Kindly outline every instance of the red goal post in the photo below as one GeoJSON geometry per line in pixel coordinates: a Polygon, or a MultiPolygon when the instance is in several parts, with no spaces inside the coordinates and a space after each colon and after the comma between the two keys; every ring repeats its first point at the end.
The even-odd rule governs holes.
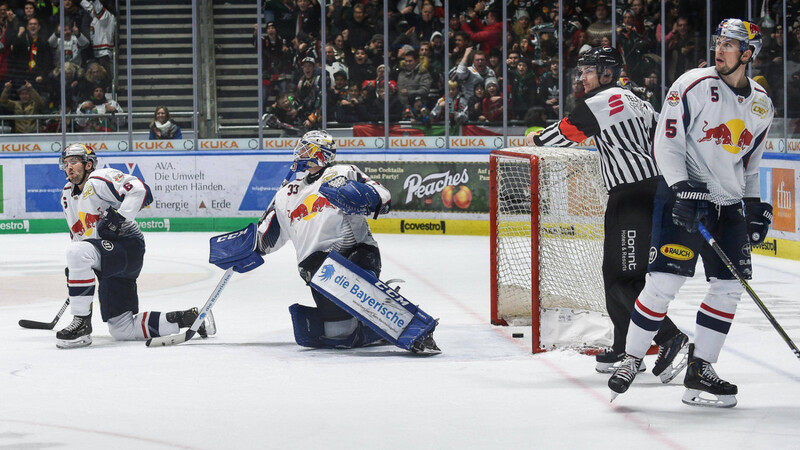
{"type": "Polygon", "coordinates": [[[576,348],[584,351],[611,346],[611,322],[607,317],[602,276],[603,226],[607,196],[595,151],[544,147],[497,149],[490,154],[491,323],[495,325],[531,326],[534,353],[560,348],[576,348]]]}

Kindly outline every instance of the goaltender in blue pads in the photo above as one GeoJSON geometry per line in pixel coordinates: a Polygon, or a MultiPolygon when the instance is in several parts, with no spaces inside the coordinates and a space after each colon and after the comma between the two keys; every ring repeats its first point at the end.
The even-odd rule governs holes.
{"type": "Polygon", "coordinates": [[[333,165],[337,147],[331,135],[324,131],[315,130],[307,133],[298,141],[294,151],[294,162],[288,180],[298,173],[297,179],[284,183],[258,223],[237,232],[230,233],[225,240],[212,240],[212,262],[222,268],[234,267],[235,271],[246,272],[260,264],[260,257],[278,249],[290,240],[294,244],[300,276],[310,287],[316,307],[295,304],[290,307],[296,342],[301,346],[317,348],[350,348],[389,343],[417,354],[439,354],[440,350],[433,339],[433,332],[438,322],[379,280],[381,265],[380,251],[367,222],[367,215],[374,218],[389,211],[391,197],[389,191],[353,165],[333,165]]]}

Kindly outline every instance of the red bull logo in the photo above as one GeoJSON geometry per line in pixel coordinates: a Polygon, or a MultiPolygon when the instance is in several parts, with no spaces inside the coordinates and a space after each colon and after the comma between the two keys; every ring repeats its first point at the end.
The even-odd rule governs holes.
{"type": "Polygon", "coordinates": [[[73,224],[70,228],[71,232],[75,235],[82,235],[91,236],[94,229],[96,223],[100,218],[100,214],[88,214],[81,212],[80,215],[80,219],[73,224]]]}
{"type": "Polygon", "coordinates": [[[700,143],[713,140],[715,145],[720,145],[727,151],[732,154],[737,154],[751,145],[754,136],[747,128],[743,120],[739,119],[734,119],[714,127],[708,127],[708,122],[704,121],[704,126],[702,130],[705,135],[697,141],[700,143]]]}
{"type": "Polygon", "coordinates": [[[326,208],[333,208],[333,207],[326,197],[314,195],[309,195],[304,201],[293,210],[288,212],[291,224],[296,220],[310,220],[319,212],[326,208]]]}

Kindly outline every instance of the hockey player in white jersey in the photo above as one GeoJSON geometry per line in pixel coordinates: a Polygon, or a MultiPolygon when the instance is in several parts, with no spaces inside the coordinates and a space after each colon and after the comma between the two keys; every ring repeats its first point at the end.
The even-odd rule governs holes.
{"type": "MultiPolygon", "coordinates": [[[[597,372],[611,373],[625,357],[625,341],[635,300],[644,285],[650,239],[654,195],[659,182],[662,178],[650,154],[653,134],[656,126],[657,114],[650,105],[616,84],[623,64],[621,55],[616,49],[606,46],[589,49],[578,61],[579,80],[583,83],[587,95],[579,100],[569,116],[539,132],[531,133],[527,138],[527,145],[565,147],[576,147],[592,136],[595,140],[605,185],[609,195],[604,223],[605,239],[604,243],[603,276],[607,311],[614,327],[613,348],[597,355],[597,372]]],[[[675,326],[667,317],[653,341],[659,346],[659,354],[652,372],[667,384],[685,367],[685,353],[689,338],[675,326]]]]}
{"type": "MultiPolygon", "coordinates": [[[[276,193],[273,205],[265,211],[258,225],[258,246],[260,253],[267,254],[276,250],[289,241],[294,243],[300,275],[307,284],[311,284],[312,278],[331,252],[337,252],[352,263],[378,277],[381,270],[381,258],[377,243],[373,237],[367,221],[368,216],[375,218],[389,211],[391,196],[386,188],[371,179],[354,165],[332,165],[336,155],[336,143],[328,132],[315,130],[307,132],[298,142],[294,150],[293,171],[302,175],[285,185],[276,193]]],[[[381,342],[381,336],[313,287],[311,289],[316,308],[295,304],[290,307],[297,343],[304,346],[322,348],[354,348],[381,342]]],[[[435,354],[441,352],[432,337],[434,324],[429,331],[421,335],[410,350],[416,353],[435,354]]]]}
{"type": "Polygon", "coordinates": [[[633,381],[651,338],[660,327],[669,305],[687,278],[693,276],[698,255],[702,257],[709,289],[697,313],[694,344],[690,345],[683,402],[692,405],[732,408],[736,403],[737,386],[719,378],[711,364],[716,362],[734,317],[743,288],[697,230],[701,221],[732,260],[739,272],[749,279],[752,274],[750,247],[763,241],[772,218],[772,207],[760,200],[759,166],[768,132],[774,113],[772,102],[764,90],[744,73],[748,64],[754,60],[762,45],[760,29],[754,24],[737,19],[726,19],[719,24],[711,42],[716,55],[714,67],[690,70],[676,80],[669,90],[656,130],[653,152],[664,179],[656,195],[652,244],[646,284],[638,298],[631,319],[626,345],[627,357],[608,381],[613,397],[626,391],[633,381]]]}
{"type": "MultiPolygon", "coordinates": [[[[63,190],[61,202],[70,232],[71,241],[66,252],[69,298],[74,321],[56,334],[58,348],[71,348],[87,346],[92,343],[92,303],[97,283],[102,319],[108,325],[111,336],[118,340],[145,340],[151,337],[178,333],[180,327],[191,326],[198,314],[196,308],[185,311],[139,313],[137,279],[142,268],[145,246],[143,235],[134,219],[140,210],[153,201],[149,187],[139,178],[110,168],[96,169],[98,161],[93,148],[82,144],[71,144],[62,151],[59,161],[60,168],[65,171],[68,181],[63,190]]],[[[208,334],[204,327],[198,334],[208,334]]]]}

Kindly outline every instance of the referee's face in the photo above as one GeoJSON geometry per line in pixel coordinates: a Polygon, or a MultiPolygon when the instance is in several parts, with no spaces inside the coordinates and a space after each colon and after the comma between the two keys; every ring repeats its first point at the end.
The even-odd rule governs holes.
{"type": "Polygon", "coordinates": [[[593,90],[600,86],[599,80],[596,67],[592,66],[578,66],[578,72],[579,76],[578,80],[583,84],[585,92],[588,93],[593,90]]]}

